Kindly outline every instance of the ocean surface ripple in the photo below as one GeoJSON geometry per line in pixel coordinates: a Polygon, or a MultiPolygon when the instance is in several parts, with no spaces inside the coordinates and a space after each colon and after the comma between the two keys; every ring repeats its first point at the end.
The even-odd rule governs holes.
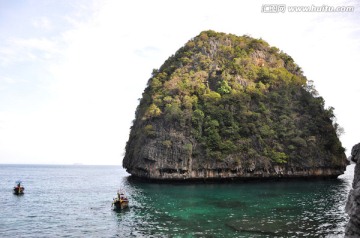
{"type": "Polygon", "coordinates": [[[119,166],[5,165],[0,165],[0,197],[1,201],[0,226],[0,237],[343,237],[348,218],[344,209],[353,178],[354,165],[348,166],[346,173],[335,180],[302,180],[255,182],[181,184],[157,184],[135,181],[119,166]],[[117,213],[111,209],[111,203],[119,188],[124,189],[130,200],[130,208],[117,213]],[[12,188],[19,179],[23,181],[26,193],[21,196],[12,195],[12,188]]]}

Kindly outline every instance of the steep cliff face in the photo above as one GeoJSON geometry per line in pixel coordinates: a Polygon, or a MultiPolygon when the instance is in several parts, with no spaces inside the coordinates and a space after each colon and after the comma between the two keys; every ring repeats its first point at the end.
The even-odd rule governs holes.
{"type": "Polygon", "coordinates": [[[352,148],[351,158],[356,164],[353,184],[352,189],[349,194],[348,200],[346,206],[346,211],[349,215],[350,219],[348,224],[346,228],[346,232],[345,237],[351,238],[352,237],[360,237],[360,143],[359,143],[352,148]]]}
{"type": "Polygon", "coordinates": [[[269,45],[265,41],[245,36],[238,36],[210,31],[205,31],[188,42],[164,63],[159,70],[154,70],[138,107],[127,144],[123,165],[130,174],[140,177],[155,179],[187,179],[281,177],[323,176],[335,177],[345,172],[346,156],[336,133],[338,125],[333,123],[333,108],[324,109],[324,100],[318,96],[312,82],[308,82],[306,78],[290,56],[269,45]]]}

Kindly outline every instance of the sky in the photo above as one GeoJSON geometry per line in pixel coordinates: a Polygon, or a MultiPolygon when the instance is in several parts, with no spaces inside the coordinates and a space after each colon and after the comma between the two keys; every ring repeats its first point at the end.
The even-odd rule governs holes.
{"type": "Polygon", "coordinates": [[[247,35],[264,40],[289,54],[302,69],[308,80],[313,80],[316,88],[325,101],[327,107],[334,107],[337,121],[345,132],[340,139],[349,157],[352,146],[360,142],[360,126],[359,119],[360,85],[359,71],[360,55],[360,6],[357,1],[323,0],[288,1],[280,0],[205,0],[134,0],[130,1],[116,0],[0,0],[0,163],[23,164],[60,164],[121,165],[125,146],[140,98],[153,69],[159,68],[166,59],[172,55],[189,40],[205,30],[212,30],[239,35],[247,35]],[[353,6],[353,12],[289,12],[288,6],[353,6]],[[269,4],[286,5],[283,12],[271,13],[269,4]]]}

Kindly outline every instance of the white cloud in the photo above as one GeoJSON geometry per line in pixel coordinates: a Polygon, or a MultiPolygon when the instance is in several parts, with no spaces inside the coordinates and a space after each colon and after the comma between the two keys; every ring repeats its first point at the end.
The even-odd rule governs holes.
{"type": "MultiPolygon", "coordinates": [[[[2,66],[28,61],[32,65],[37,61],[44,70],[40,75],[50,72],[51,77],[45,77],[45,101],[26,110],[5,112],[0,110],[0,157],[0,162],[49,163],[119,164],[138,101],[153,68],[159,68],[164,61],[190,39],[204,30],[211,29],[239,35],[247,34],[256,37],[260,37],[291,55],[304,70],[309,79],[313,80],[328,104],[334,106],[340,123],[347,132],[342,138],[348,148],[357,142],[353,132],[358,130],[356,119],[359,116],[348,103],[360,101],[357,93],[349,93],[359,88],[355,85],[356,70],[359,59],[359,31],[356,21],[340,17],[335,20],[332,15],[304,14],[261,14],[262,2],[218,1],[191,1],[171,2],[162,0],[148,1],[136,1],[99,1],[94,4],[94,11],[85,13],[89,10],[88,6],[80,7],[75,15],[64,16],[71,27],[56,33],[58,37],[27,35],[23,37],[12,37],[5,46],[0,47],[0,61],[2,66]]],[[[56,29],[50,12],[47,18],[38,17],[33,26],[46,31],[56,29]]],[[[8,85],[17,79],[12,72],[6,71],[0,85],[8,85]]],[[[29,73],[28,81],[36,82],[34,74],[29,73]]],[[[311,0],[300,4],[312,4],[311,0]]]]}
{"type": "Polygon", "coordinates": [[[45,30],[50,30],[54,27],[53,26],[49,18],[42,16],[44,17],[39,17],[35,19],[32,21],[32,25],[36,28],[42,29],[45,30]]]}
{"type": "Polygon", "coordinates": [[[25,49],[34,50],[39,50],[49,52],[54,52],[58,51],[55,46],[56,46],[56,42],[45,38],[36,38],[24,39],[16,38],[12,40],[12,45],[13,43],[15,47],[21,48],[21,50],[25,49]]]}
{"type": "Polygon", "coordinates": [[[58,41],[53,39],[47,38],[27,38],[29,39],[21,38],[11,38],[13,39],[8,39],[2,47],[0,47],[0,66],[4,67],[8,67],[9,65],[13,65],[20,62],[32,62],[36,60],[47,60],[61,56],[62,48],[61,49],[62,44],[58,41]]]}

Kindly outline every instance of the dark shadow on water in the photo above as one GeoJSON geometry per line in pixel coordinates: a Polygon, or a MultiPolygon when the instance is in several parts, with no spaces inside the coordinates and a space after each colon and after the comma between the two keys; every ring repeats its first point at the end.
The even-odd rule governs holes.
{"type": "Polygon", "coordinates": [[[285,212],[292,212],[294,213],[300,209],[298,207],[290,206],[285,206],[283,207],[276,207],[272,209],[275,213],[279,213],[281,214],[285,212]]]}
{"type": "Polygon", "coordinates": [[[263,192],[265,193],[261,193],[257,195],[259,198],[274,198],[282,196],[280,195],[282,194],[275,193],[263,192]]]}
{"type": "Polygon", "coordinates": [[[112,210],[113,212],[119,214],[124,214],[130,211],[130,207],[126,207],[128,208],[120,209],[118,209],[114,208],[116,209],[112,208],[112,210]]]}
{"type": "Polygon", "coordinates": [[[247,208],[247,204],[245,202],[233,200],[229,201],[225,200],[211,200],[206,202],[205,203],[205,204],[217,207],[218,208],[235,209],[242,209],[247,208]]]}
{"type": "MultiPolygon", "coordinates": [[[[299,184],[321,184],[328,183],[337,186],[347,186],[347,183],[343,179],[330,177],[304,177],[288,178],[284,177],[274,178],[241,178],[219,179],[218,178],[212,179],[200,179],[178,180],[163,180],[146,178],[142,178],[132,175],[123,178],[123,183],[129,186],[142,186],[146,184],[157,185],[167,184],[172,186],[197,185],[232,185],[237,184],[262,185],[260,184],[271,186],[275,184],[276,186],[299,184]]],[[[276,193],[270,193],[272,192],[260,194],[259,196],[270,198],[281,196],[276,193]]]]}
{"type": "Polygon", "coordinates": [[[329,234],[341,234],[339,220],[332,217],[342,213],[336,209],[344,198],[337,195],[345,193],[349,183],[343,179],[321,179],[317,178],[257,180],[245,181],[218,181],[214,182],[192,181],[181,182],[175,181],[163,181],[140,179],[133,176],[123,177],[123,182],[129,189],[131,200],[137,207],[132,206],[131,216],[121,212],[117,214],[120,219],[135,217],[136,224],[141,226],[137,234],[162,234],[166,237],[176,234],[192,234],[188,237],[208,237],[209,233],[221,235],[226,234],[235,237],[303,237],[307,236],[318,237],[325,237],[329,234]],[[217,212],[223,217],[217,220],[216,216],[208,215],[217,212]],[[218,224],[209,225],[209,220],[218,224]],[[326,225],[333,223],[338,225],[326,225]]]}
{"type": "Polygon", "coordinates": [[[19,197],[20,198],[24,196],[24,193],[20,194],[16,194],[14,193],[12,194],[16,197],[19,197]]]}
{"type": "Polygon", "coordinates": [[[247,220],[234,220],[226,223],[226,226],[230,228],[240,234],[243,235],[247,234],[250,237],[285,237],[289,236],[289,229],[292,229],[284,223],[267,223],[262,221],[258,218],[253,218],[255,219],[247,220]]]}

